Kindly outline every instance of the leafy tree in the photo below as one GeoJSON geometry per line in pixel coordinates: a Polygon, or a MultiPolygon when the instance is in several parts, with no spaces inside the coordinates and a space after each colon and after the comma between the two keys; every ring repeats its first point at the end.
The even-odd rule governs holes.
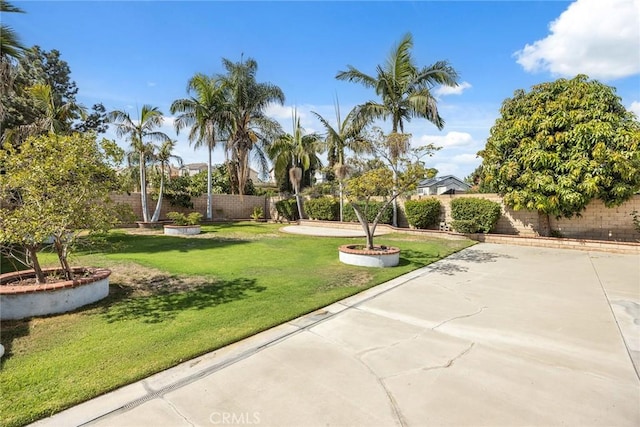
{"type": "Polygon", "coordinates": [[[190,98],[180,99],[173,102],[170,109],[172,114],[180,113],[174,123],[177,132],[190,126],[189,141],[194,144],[194,149],[205,145],[208,150],[207,209],[206,216],[208,220],[212,220],[212,153],[216,145],[216,126],[220,134],[225,121],[224,98],[220,80],[198,73],[188,81],[187,92],[193,94],[190,98]]]}
{"type": "MultiPolygon", "coordinates": [[[[12,66],[12,90],[2,91],[1,100],[3,111],[1,127],[3,131],[2,141],[14,137],[13,145],[20,145],[21,139],[29,134],[16,132],[17,129],[25,130],[27,125],[34,128],[36,122],[41,121],[49,115],[52,110],[47,107],[52,105],[59,109],[65,106],[76,106],[77,85],[70,78],[70,69],[67,63],[61,59],[59,51],[55,50],[48,52],[42,50],[38,45],[24,51],[16,64],[12,66]],[[43,101],[42,97],[34,96],[33,88],[42,87],[50,87],[47,101],[43,101]]],[[[69,110],[73,113],[66,116],[59,124],[60,131],[69,132],[74,121],[80,118],[79,112],[75,107],[69,110]]],[[[39,88],[36,92],[42,92],[39,88]]]]}
{"type": "Polygon", "coordinates": [[[226,152],[233,193],[244,194],[244,190],[249,177],[249,168],[250,154],[254,154],[254,160],[257,161],[263,171],[269,170],[265,149],[282,131],[280,125],[274,120],[265,115],[265,110],[268,105],[275,102],[283,105],[285,97],[281,89],[277,86],[270,83],[260,83],[256,81],[257,63],[254,59],[249,58],[236,63],[223,58],[223,65],[227,73],[221,76],[222,87],[225,92],[225,113],[228,118],[226,152]]]}
{"type": "Polygon", "coordinates": [[[543,224],[541,234],[549,234],[549,216],[570,217],[581,212],[592,199],[599,199],[607,206],[616,206],[628,199],[640,189],[640,124],[633,113],[626,111],[614,89],[584,75],[579,75],[572,79],[562,79],[533,86],[531,91],[517,90],[512,98],[503,101],[500,117],[492,128],[485,149],[479,153],[483,158],[483,180],[504,197],[504,203],[516,210],[523,209],[538,210],[543,224]]]}
{"type": "Polygon", "coordinates": [[[43,283],[45,278],[38,259],[38,251],[46,239],[53,237],[53,243],[66,279],[72,280],[73,274],[68,262],[69,253],[81,230],[104,231],[117,221],[116,212],[109,200],[109,193],[117,189],[117,180],[113,167],[122,157],[115,143],[104,140],[98,144],[94,134],[76,134],[61,136],[50,133],[42,136],[28,138],[18,150],[6,143],[0,153],[0,163],[5,171],[0,177],[0,196],[5,202],[0,210],[0,240],[5,244],[19,245],[25,248],[35,270],[38,283],[43,283]]]}
{"type": "MultiPolygon", "coordinates": [[[[366,235],[366,249],[374,249],[373,239],[376,228],[386,208],[392,204],[400,194],[415,190],[420,180],[424,178],[426,171],[424,164],[421,158],[424,154],[424,150],[422,146],[418,149],[409,149],[405,154],[398,156],[394,171],[388,167],[368,170],[360,175],[347,179],[346,194],[366,235]],[[369,211],[369,206],[375,196],[382,196],[385,202],[378,209],[373,221],[368,221],[369,211]],[[394,184],[394,175],[397,179],[394,184]]],[[[398,139],[408,140],[411,135],[403,134],[397,134],[383,135],[380,132],[379,137],[370,141],[373,150],[384,152],[388,147],[398,143],[398,139]]]]}
{"type": "Polygon", "coordinates": [[[110,121],[116,124],[116,136],[121,137],[126,136],[130,141],[132,152],[136,154],[135,156],[129,156],[130,160],[137,160],[139,171],[139,176],[141,200],[143,217],[143,222],[149,222],[149,212],[147,202],[147,188],[146,167],[152,156],[154,149],[153,142],[162,142],[171,140],[165,133],[155,130],[162,125],[163,119],[162,113],[157,107],[153,107],[149,105],[144,105],[139,115],[139,120],[133,120],[128,113],[118,110],[112,111],[109,115],[110,121]]]}
{"type": "Polygon", "coordinates": [[[304,129],[301,127],[299,118],[294,110],[293,117],[293,134],[284,134],[277,138],[267,149],[268,154],[274,164],[276,175],[280,175],[283,171],[288,170],[289,180],[293,187],[297,205],[299,218],[303,218],[302,209],[299,192],[302,178],[304,172],[321,166],[321,162],[317,155],[320,149],[320,139],[318,135],[314,134],[304,134],[304,129]]]}
{"type": "Polygon", "coordinates": [[[349,172],[345,155],[345,150],[350,150],[355,153],[362,152],[362,147],[365,142],[364,131],[370,120],[358,114],[358,108],[352,109],[342,122],[341,118],[339,105],[336,101],[335,107],[337,128],[335,128],[323,117],[317,113],[312,112],[322,124],[326,132],[325,140],[328,153],[328,162],[339,182],[339,200],[340,204],[339,213],[339,220],[344,221],[344,180],[347,176],[349,172]]]}
{"type": "Polygon", "coordinates": [[[99,135],[107,132],[109,120],[104,106],[101,102],[93,105],[90,113],[86,114],[84,118],[73,126],[73,131],[84,132],[88,132],[92,131],[99,135]]]}
{"type": "MultiPolygon", "coordinates": [[[[443,129],[444,121],[439,114],[437,107],[437,102],[431,91],[436,85],[457,86],[458,75],[454,68],[446,61],[439,61],[427,67],[418,68],[410,52],[413,46],[412,34],[408,33],[392,51],[384,65],[377,65],[375,76],[366,74],[349,65],[347,71],[341,71],[336,75],[336,79],[359,83],[366,87],[373,88],[382,101],[369,101],[359,107],[360,113],[366,117],[385,120],[391,117],[392,127],[392,134],[404,133],[404,122],[408,122],[413,118],[424,118],[434,124],[439,129],[443,129]]],[[[394,225],[397,226],[397,204],[394,202],[394,225]]]]}

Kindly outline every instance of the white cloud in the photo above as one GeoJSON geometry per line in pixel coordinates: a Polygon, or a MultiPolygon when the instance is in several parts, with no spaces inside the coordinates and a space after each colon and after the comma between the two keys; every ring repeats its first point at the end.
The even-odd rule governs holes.
{"type": "Polygon", "coordinates": [[[420,137],[418,141],[420,145],[433,144],[437,146],[444,147],[458,147],[471,145],[473,142],[473,138],[470,133],[463,132],[451,131],[444,135],[424,135],[420,137]]]}
{"type": "Polygon", "coordinates": [[[449,95],[460,95],[465,90],[472,87],[472,85],[465,81],[454,87],[446,86],[440,86],[436,88],[434,92],[437,97],[449,95]]]}
{"type": "Polygon", "coordinates": [[[640,101],[633,101],[628,109],[630,111],[635,113],[638,118],[640,118],[640,101]]]}
{"type": "Polygon", "coordinates": [[[453,161],[459,164],[477,164],[481,163],[482,158],[481,160],[476,154],[472,154],[467,153],[463,154],[457,155],[453,157],[453,161]]]}
{"type": "Polygon", "coordinates": [[[640,72],[640,0],[575,0],[549,27],[550,33],[547,37],[526,46],[514,54],[519,64],[528,72],[548,71],[555,75],[572,76],[581,73],[586,74],[593,78],[606,79],[614,79],[633,75],[640,72]]]}
{"type": "Polygon", "coordinates": [[[147,86],[150,87],[154,87],[156,86],[156,82],[153,82],[149,81],[148,83],[147,81],[147,86]]]}

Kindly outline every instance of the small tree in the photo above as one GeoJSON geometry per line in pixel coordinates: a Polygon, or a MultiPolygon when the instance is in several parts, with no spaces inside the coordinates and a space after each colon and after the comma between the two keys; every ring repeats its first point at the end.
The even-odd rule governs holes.
{"type": "MultiPolygon", "coordinates": [[[[346,187],[346,195],[353,208],[366,236],[366,249],[374,249],[374,244],[373,240],[376,228],[386,208],[401,194],[415,190],[420,180],[424,178],[427,172],[421,159],[429,149],[424,147],[406,149],[404,154],[396,156],[391,166],[395,169],[388,167],[382,167],[369,170],[358,176],[348,179],[346,187]],[[382,197],[384,202],[378,209],[373,221],[370,223],[366,216],[374,197],[382,197]],[[352,203],[358,201],[362,203],[352,203]]],[[[381,136],[370,141],[372,152],[383,152],[400,139],[408,141],[410,134],[393,134],[385,136],[381,136]]]]}
{"type": "Polygon", "coordinates": [[[77,133],[67,136],[51,134],[28,138],[17,151],[7,143],[0,152],[0,164],[5,172],[0,177],[0,199],[4,200],[0,212],[0,241],[4,244],[23,246],[35,271],[37,283],[43,283],[45,278],[38,259],[38,251],[45,240],[51,238],[66,280],[74,279],[68,260],[69,253],[81,231],[97,232],[106,230],[117,221],[117,213],[109,198],[109,193],[117,188],[117,179],[109,161],[116,163],[122,159],[122,151],[112,141],[103,140],[99,145],[94,134],[82,134],[77,133]]]}
{"type": "Polygon", "coordinates": [[[530,92],[516,91],[514,97],[504,101],[499,118],[492,129],[485,149],[479,153],[483,158],[482,179],[504,197],[504,204],[516,210],[523,209],[538,210],[543,226],[540,234],[549,235],[549,216],[570,217],[581,212],[592,199],[601,199],[608,207],[619,205],[640,190],[640,124],[634,114],[627,111],[613,89],[596,81],[589,81],[587,76],[580,75],[570,80],[562,79],[534,86],[530,92]]]}

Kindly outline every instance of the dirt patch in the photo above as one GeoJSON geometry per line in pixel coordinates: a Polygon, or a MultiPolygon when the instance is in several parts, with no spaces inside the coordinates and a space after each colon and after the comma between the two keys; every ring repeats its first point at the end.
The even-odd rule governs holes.
{"type": "Polygon", "coordinates": [[[355,287],[363,287],[370,283],[372,276],[369,272],[358,272],[347,276],[341,275],[332,279],[328,280],[326,284],[322,286],[318,289],[324,291],[326,290],[338,288],[355,287]]]}
{"type": "Polygon", "coordinates": [[[146,296],[155,294],[181,292],[197,289],[215,283],[216,279],[208,277],[196,276],[184,276],[172,275],[157,269],[143,266],[133,263],[120,263],[109,267],[112,272],[110,281],[113,285],[126,288],[133,292],[133,296],[146,296]]]}

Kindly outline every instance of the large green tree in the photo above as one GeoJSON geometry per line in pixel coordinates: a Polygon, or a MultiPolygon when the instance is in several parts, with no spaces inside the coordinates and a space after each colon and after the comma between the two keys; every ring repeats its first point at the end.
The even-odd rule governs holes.
{"type": "Polygon", "coordinates": [[[119,187],[114,168],[121,158],[121,152],[112,141],[97,141],[93,133],[82,134],[60,135],[49,133],[36,137],[30,137],[17,149],[6,143],[0,153],[0,163],[4,172],[0,175],[0,199],[4,200],[0,212],[0,243],[24,247],[35,271],[38,283],[43,283],[45,279],[37,257],[43,241],[53,237],[53,243],[66,279],[73,279],[73,273],[68,262],[69,250],[76,238],[84,231],[105,231],[117,221],[116,211],[108,195],[119,187]]]}
{"type": "Polygon", "coordinates": [[[187,92],[192,95],[188,98],[180,99],[173,102],[171,106],[171,114],[178,114],[174,123],[177,132],[186,128],[190,128],[188,139],[193,144],[195,149],[205,145],[208,151],[207,192],[207,205],[206,218],[212,221],[212,154],[217,142],[216,135],[222,136],[228,113],[225,109],[224,92],[221,87],[221,80],[198,73],[189,80],[187,87],[187,92]]]}
{"type": "Polygon", "coordinates": [[[541,234],[549,234],[549,216],[570,217],[581,212],[592,199],[602,200],[606,206],[618,205],[628,199],[640,189],[640,124],[634,114],[626,110],[614,89],[580,74],[572,79],[562,79],[533,86],[530,91],[517,90],[513,97],[505,100],[500,111],[501,115],[492,128],[485,149],[481,151],[483,180],[503,195],[505,204],[517,210],[526,209],[538,211],[543,218],[541,234]]]}
{"type": "MultiPolygon", "coordinates": [[[[377,66],[375,75],[369,75],[349,65],[347,71],[341,71],[336,75],[336,79],[359,83],[374,90],[380,101],[369,101],[360,106],[360,113],[367,117],[378,119],[390,119],[392,126],[391,134],[404,133],[404,122],[409,122],[413,118],[424,118],[431,122],[439,129],[443,129],[444,121],[437,110],[437,101],[431,90],[437,86],[457,86],[458,73],[447,61],[439,61],[429,66],[421,67],[417,66],[411,52],[413,45],[412,35],[408,33],[402,39],[398,45],[393,48],[385,63],[377,66]]],[[[397,205],[394,201],[394,215],[393,224],[397,227],[397,205]]]]}
{"type": "Polygon", "coordinates": [[[147,202],[147,184],[146,169],[147,165],[152,159],[154,151],[154,142],[162,143],[171,139],[163,132],[157,130],[163,123],[163,115],[159,108],[144,104],[137,120],[132,119],[129,113],[119,110],[112,111],[109,115],[110,121],[116,125],[116,135],[119,137],[127,137],[131,143],[132,152],[136,155],[129,157],[137,160],[139,172],[139,177],[143,222],[149,222],[150,218],[147,202]]]}
{"type": "Polygon", "coordinates": [[[223,65],[227,72],[220,77],[226,100],[224,108],[228,118],[227,130],[228,134],[225,149],[234,194],[244,194],[244,190],[249,179],[250,154],[263,172],[268,171],[268,163],[265,148],[277,137],[283,132],[278,122],[266,116],[265,111],[268,106],[273,103],[283,104],[285,99],[284,93],[279,87],[267,82],[257,82],[256,77],[258,65],[254,59],[248,58],[237,62],[233,62],[227,59],[223,59],[223,65]]]}

